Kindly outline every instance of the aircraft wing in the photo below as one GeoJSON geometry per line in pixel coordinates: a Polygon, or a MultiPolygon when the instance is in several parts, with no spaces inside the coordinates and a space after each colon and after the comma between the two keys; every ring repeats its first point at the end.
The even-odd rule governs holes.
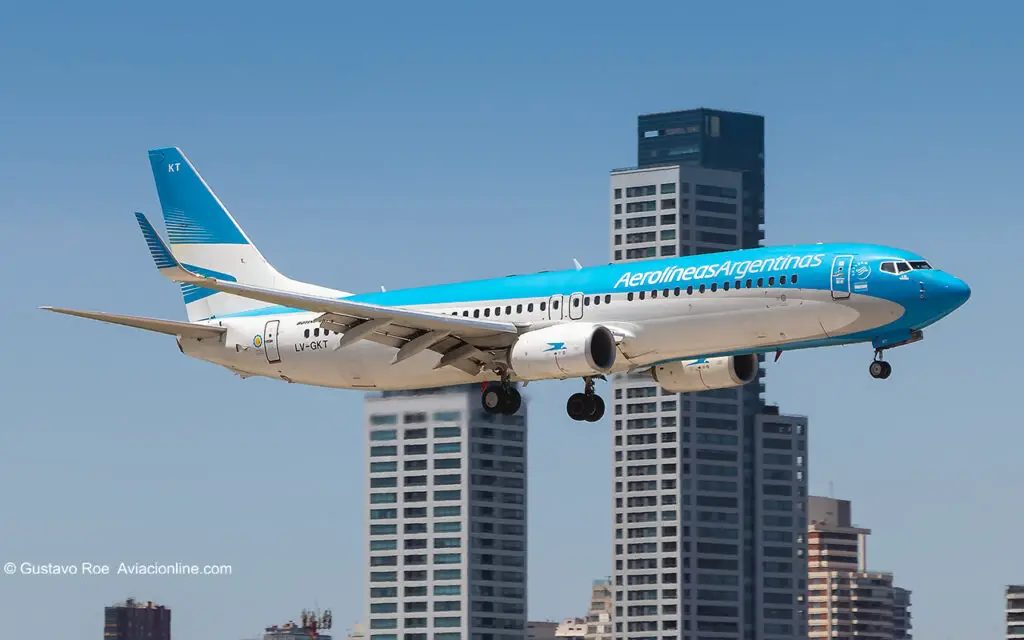
{"type": "Polygon", "coordinates": [[[200,339],[215,339],[225,333],[226,328],[183,322],[97,312],[68,309],[43,306],[41,309],[63,314],[95,320],[124,326],[128,326],[165,334],[200,339]]]}

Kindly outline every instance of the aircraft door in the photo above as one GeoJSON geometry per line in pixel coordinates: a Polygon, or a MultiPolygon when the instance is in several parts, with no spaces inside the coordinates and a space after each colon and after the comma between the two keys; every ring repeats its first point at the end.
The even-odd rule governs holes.
{"type": "Polygon", "coordinates": [[[582,318],[583,312],[583,293],[575,293],[570,296],[568,304],[569,305],[568,310],[570,320],[578,320],[582,318]]]}
{"type": "Polygon", "coordinates": [[[549,320],[563,320],[563,315],[562,300],[563,296],[559,295],[555,295],[550,297],[548,304],[549,320]]]}
{"type": "Polygon", "coordinates": [[[831,271],[831,292],[833,300],[849,298],[851,294],[851,275],[853,255],[839,255],[834,258],[831,271]]]}
{"type": "Polygon", "coordinates": [[[264,347],[268,363],[275,364],[281,361],[279,350],[278,337],[280,320],[272,320],[267,322],[264,333],[264,347]]]}

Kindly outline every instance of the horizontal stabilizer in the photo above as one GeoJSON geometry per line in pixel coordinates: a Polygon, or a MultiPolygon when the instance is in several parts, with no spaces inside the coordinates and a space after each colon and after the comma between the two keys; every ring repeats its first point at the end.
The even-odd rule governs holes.
{"type": "Polygon", "coordinates": [[[45,306],[41,309],[63,314],[143,329],[149,331],[195,339],[215,339],[227,332],[225,328],[174,321],[105,313],[67,309],[45,306]]]}

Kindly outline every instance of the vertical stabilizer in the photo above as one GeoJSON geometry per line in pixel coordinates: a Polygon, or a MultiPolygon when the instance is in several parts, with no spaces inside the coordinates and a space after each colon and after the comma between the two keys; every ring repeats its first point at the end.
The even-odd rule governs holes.
{"type": "MultiPolygon", "coordinates": [[[[149,150],[149,156],[167,232],[171,253],[185,268],[198,274],[265,288],[337,297],[349,295],[345,292],[292,280],[282,275],[265,259],[182,151],[175,147],[149,150]]],[[[267,306],[262,302],[183,284],[183,289],[189,321],[195,321],[258,309],[267,306]]]]}

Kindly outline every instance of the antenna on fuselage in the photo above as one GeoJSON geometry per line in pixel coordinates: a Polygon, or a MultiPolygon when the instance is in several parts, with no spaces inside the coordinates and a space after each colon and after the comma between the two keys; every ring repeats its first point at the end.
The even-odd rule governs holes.
{"type": "Polygon", "coordinates": [[[574,258],[573,257],[573,262],[575,266],[576,270],[582,270],[582,267],[580,263],[574,258]]]}
{"type": "Polygon", "coordinates": [[[380,290],[381,288],[381,292],[386,292],[386,290],[385,286],[381,285],[380,290]]]}

